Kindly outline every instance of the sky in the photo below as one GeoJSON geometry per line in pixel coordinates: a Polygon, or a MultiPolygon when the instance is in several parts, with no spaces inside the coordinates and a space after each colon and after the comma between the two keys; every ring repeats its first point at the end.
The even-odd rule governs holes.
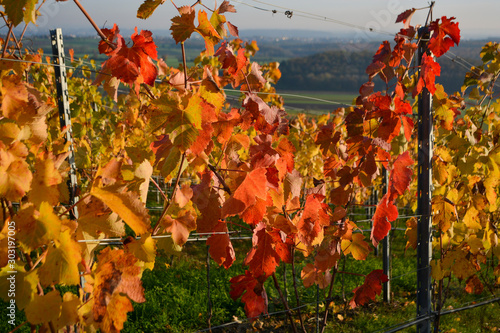
{"type": "MultiPolygon", "coordinates": [[[[401,28],[401,24],[394,24],[397,15],[407,9],[428,7],[430,1],[416,0],[248,0],[229,0],[236,7],[237,13],[226,13],[226,18],[242,32],[254,29],[264,29],[269,31],[284,30],[308,30],[323,31],[338,35],[354,35],[359,39],[380,38],[376,35],[385,35],[384,40],[401,28]],[[294,12],[290,19],[283,14],[286,10],[294,12]],[[348,24],[337,24],[335,19],[348,24]],[[349,24],[362,28],[358,29],[349,24]],[[312,19],[310,14],[316,15],[312,19]]],[[[145,29],[165,35],[170,27],[170,19],[178,13],[171,1],[166,0],[147,21],[136,18],[137,9],[144,0],[79,0],[100,27],[112,27],[116,22],[121,29],[138,27],[139,30],[145,29]]],[[[434,11],[434,18],[444,16],[456,16],[463,38],[486,38],[500,35],[500,21],[498,17],[500,10],[500,0],[436,0],[434,11]]],[[[73,1],[59,2],[47,0],[40,10],[42,15],[38,21],[38,26],[31,26],[29,33],[44,34],[50,29],[60,27],[72,33],[87,31],[90,25],[73,1]]],[[[425,9],[416,12],[412,19],[412,24],[424,24],[427,13],[425,9]]],[[[196,0],[173,0],[177,6],[192,5],[196,0]]],[[[215,0],[202,0],[203,4],[210,8],[214,8],[215,0]]]]}

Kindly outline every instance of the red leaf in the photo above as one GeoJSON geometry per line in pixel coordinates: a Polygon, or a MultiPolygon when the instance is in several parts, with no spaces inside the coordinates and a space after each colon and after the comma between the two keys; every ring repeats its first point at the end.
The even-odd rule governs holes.
{"type": "Polygon", "coordinates": [[[389,221],[393,221],[397,219],[398,215],[398,211],[396,206],[392,202],[388,200],[388,194],[385,194],[381,201],[378,205],[376,209],[375,213],[373,217],[373,225],[370,238],[374,246],[377,246],[380,241],[386,236],[391,229],[391,225],[389,221]]]}
{"type": "Polygon", "coordinates": [[[351,308],[353,309],[359,305],[363,305],[367,303],[371,300],[375,300],[376,295],[380,295],[382,288],[382,284],[388,281],[387,277],[382,270],[374,270],[366,276],[364,283],[360,286],[354,289],[354,295],[350,303],[351,308]]]}
{"type": "Polygon", "coordinates": [[[307,246],[310,246],[321,241],[323,236],[323,227],[329,225],[329,217],[324,206],[321,202],[324,198],[322,195],[310,194],[307,198],[303,213],[297,225],[299,240],[307,246]]]}
{"type": "Polygon", "coordinates": [[[257,200],[257,197],[266,200],[267,198],[267,187],[266,168],[258,168],[247,174],[243,181],[234,192],[234,193],[224,204],[222,208],[222,217],[224,218],[230,216],[236,215],[241,213],[249,207],[255,205],[257,200]]]}
{"type": "MultiPolygon", "coordinates": [[[[235,254],[233,246],[231,242],[228,234],[214,234],[209,237],[206,243],[209,247],[209,252],[211,256],[219,265],[223,265],[226,269],[231,266],[235,259],[235,254]]],[[[223,232],[228,232],[227,224],[223,222],[218,222],[218,225],[211,231],[220,233],[223,232]]]]}
{"type": "Polygon", "coordinates": [[[414,123],[412,118],[405,116],[403,116],[402,119],[404,129],[405,139],[406,137],[407,141],[411,141],[411,137],[414,129],[414,123]]]}
{"type": "Polygon", "coordinates": [[[435,56],[439,57],[448,51],[451,46],[452,48],[455,44],[458,45],[460,41],[460,30],[457,22],[451,22],[456,18],[454,17],[448,18],[444,16],[441,19],[443,23],[439,24],[439,19],[438,19],[430,23],[430,30],[434,31],[429,42],[428,47],[435,56]]]}
{"type": "Polygon", "coordinates": [[[413,171],[407,167],[414,165],[415,162],[412,159],[409,152],[407,151],[400,155],[399,155],[393,165],[390,176],[388,196],[388,200],[392,202],[400,195],[404,194],[404,193],[408,188],[412,178],[413,171]]]}
{"type": "Polygon", "coordinates": [[[158,73],[158,71],[151,59],[157,60],[157,53],[156,46],[152,38],[152,32],[141,30],[140,34],[137,33],[137,28],[135,28],[135,33],[131,36],[133,43],[132,48],[127,46],[124,39],[119,33],[118,27],[115,25],[113,29],[105,31],[112,40],[117,39],[115,48],[101,40],[99,46],[99,51],[111,57],[103,64],[103,71],[109,73],[113,76],[119,79],[124,83],[131,85],[135,84],[138,92],[138,85],[145,83],[149,85],[153,85],[158,73]]]}
{"type": "Polygon", "coordinates": [[[202,233],[212,232],[219,224],[219,220],[221,219],[221,211],[220,207],[222,199],[217,190],[211,186],[212,172],[209,171],[202,174],[200,184],[193,187],[193,196],[192,201],[196,206],[200,213],[197,217],[197,232],[202,233]]]}
{"type": "Polygon", "coordinates": [[[262,276],[268,277],[274,273],[276,268],[279,264],[281,258],[274,248],[274,241],[272,236],[267,233],[265,224],[260,222],[254,230],[252,242],[253,246],[252,250],[248,254],[244,262],[244,263],[249,266],[251,272],[254,277],[258,278],[262,276]]]}
{"type": "Polygon", "coordinates": [[[254,318],[265,312],[267,314],[267,305],[268,301],[266,292],[263,285],[259,280],[255,279],[249,271],[246,271],[244,275],[241,275],[231,278],[230,296],[234,300],[238,299],[243,294],[242,300],[245,304],[245,310],[247,317],[254,318]]]}
{"type": "Polygon", "coordinates": [[[415,8],[411,8],[413,9],[409,9],[398,15],[398,16],[395,23],[403,22],[404,24],[404,28],[406,29],[409,27],[411,19],[416,10],[415,8]]]}
{"type": "Polygon", "coordinates": [[[434,94],[436,90],[435,85],[435,76],[439,76],[441,71],[440,65],[436,62],[435,62],[433,57],[426,54],[423,54],[419,78],[417,85],[413,93],[413,98],[417,95],[422,91],[423,87],[427,88],[430,93],[434,94]]]}

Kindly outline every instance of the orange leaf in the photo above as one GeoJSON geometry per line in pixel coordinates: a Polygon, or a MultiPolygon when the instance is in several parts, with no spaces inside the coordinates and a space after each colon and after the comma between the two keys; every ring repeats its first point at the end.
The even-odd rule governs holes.
{"type": "Polygon", "coordinates": [[[208,17],[206,11],[200,10],[198,14],[198,20],[199,24],[194,31],[198,32],[204,38],[206,47],[207,55],[210,56],[214,55],[214,45],[218,43],[222,38],[216,30],[212,25],[208,17]]]}
{"type": "Polygon", "coordinates": [[[465,288],[466,292],[470,294],[473,293],[478,295],[482,293],[484,288],[483,284],[482,284],[477,275],[478,274],[475,274],[467,279],[465,288]]]}
{"type": "Polygon", "coordinates": [[[236,215],[241,213],[249,207],[255,205],[258,198],[265,200],[267,199],[267,187],[266,168],[258,168],[248,173],[243,181],[234,192],[234,194],[226,201],[222,207],[222,217],[224,218],[230,216],[236,215]]]}
{"type": "Polygon", "coordinates": [[[307,246],[310,246],[321,243],[323,236],[323,228],[329,224],[329,217],[326,211],[326,206],[320,202],[325,198],[320,195],[310,194],[307,198],[302,215],[297,225],[299,240],[307,246]]]}
{"type": "Polygon", "coordinates": [[[188,210],[182,210],[177,213],[175,218],[170,217],[172,216],[166,215],[161,222],[162,227],[164,227],[164,231],[171,233],[173,241],[178,245],[181,246],[185,244],[189,236],[189,232],[196,229],[196,223],[195,218],[192,213],[188,210]]]}
{"type": "Polygon", "coordinates": [[[102,325],[102,329],[106,331],[115,331],[123,328],[123,323],[126,319],[126,313],[133,310],[130,299],[136,302],[144,302],[144,292],[140,278],[141,268],[136,265],[138,260],[132,253],[127,253],[123,250],[112,250],[108,246],[100,254],[97,259],[97,266],[95,270],[94,291],[94,302],[92,307],[93,319],[102,325]]]}

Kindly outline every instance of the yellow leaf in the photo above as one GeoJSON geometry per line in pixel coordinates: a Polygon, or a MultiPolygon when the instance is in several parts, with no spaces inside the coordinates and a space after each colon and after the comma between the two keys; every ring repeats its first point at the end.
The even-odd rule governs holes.
{"type": "Polygon", "coordinates": [[[82,259],[81,254],[81,249],[78,243],[72,239],[69,230],[61,233],[59,239],[55,241],[55,246],[50,246],[48,252],[45,262],[39,269],[40,282],[44,286],[48,286],[52,284],[75,285],[80,283],[78,265],[82,259]]]}
{"type": "Polygon", "coordinates": [[[481,225],[479,223],[479,213],[476,209],[475,207],[471,206],[467,211],[463,219],[463,221],[467,226],[470,229],[477,230],[481,229],[481,225]]]}
{"type": "Polygon", "coordinates": [[[418,237],[417,230],[417,219],[414,217],[406,221],[406,225],[407,229],[406,228],[405,234],[407,238],[408,239],[406,244],[405,251],[410,247],[411,247],[416,250],[417,244],[417,235],[418,237]]]}
{"type": "Polygon", "coordinates": [[[42,296],[36,295],[34,296],[33,301],[29,303],[25,310],[26,317],[29,322],[34,325],[52,322],[58,319],[61,313],[62,303],[59,291],[54,290],[42,296]]]}
{"type": "Polygon", "coordinates": [[[137,235],[144,234],[150,230],[149,219],[149,215],[147,210],[137,194],[127,191],[121,186],[112,185],[104,188],[99,187],[94,184],[91,189],[91,194],[102,201],[121,217],[132,229],[137,235]]]}
{"type": "Polygon", "coordinates": [[[58,184],[62,183],[62,178],[55,166],[52,158],[45,156],[43,156],[35,161],[35,171],[34,178],[32,182],[32,188],[29,194],[29,199],[37,206],[41,204],[44,200],[54,206],[59,203],[59,194],[58,184]]]}
{"type": "Polygon", "coordinates": [[[78,313],[78,309],[81,304],[81,302],[77,295],[70,292],[66,292],[63,296],[63,301],[61,309],[61,314],[55,323],[57,330],[67,326],[73,325],[77,323],[79,319],[78,313]]]}
{"type": "Polygon", "coordinates": [[[10,302],[10,299],[15,298],[16,305],[19,310],[23,310],[31,301],[35,295],[38,282],[37,271],[26,272],[23,266],[24,266],[22,262],[16,262],[14,266],[9,265],[2,268],[0,272],[0,295],[5,302],[10,302]]]}
{"type": "Polygon", "coordinates": [[[40,211],[35,210],[34,206],[30,204],[23,206],[16,216],[17,227],[18,231],[16,237],[22,247],[29,252],[58,238],[61,230],[61,220],[54,214],[52,206],[47,202],[42,202],[40,206],[40,211]]]}
{"type": "Polygon", "coordinates": [[[19,201],[29,190],[31,186],[32,174],[29,169],[29,167],[25,160],[28,153],[26,146],[21,142],[17,141],[8,146],[7,146],[0,140],[0,197],[4,197],[8,200],[13,201],[19,201]]]}
{"type": "Polygon", "coordinates": [[[132,253],[135,257],[142,261],[147,262],[154,262],[156,257],[156,240],[152,238],[150,233],[145,233],[147,234],[142,235],[140,239],[134,239],[129,243],[126,244],[126,248],[128,252],[132,253]]]}
{"type": "Polygon", "coordinates": [[[432,278],[438,281],[442,280],[444,277],[449,275],[449,271],[447,270],[443,270],[440,260],[432,260],[430,264],[431,264],[431,272],[432,278]]]}
{"type": "Polygon", "coordinates": [[[352,241],[345,239],[342,240],[341,244],[342,250],[345,255],[351,253],[356,260],[365,260],[368,255],[370,251],[369,244],[364,241],[364,235],[360,233],[356,233],[352,235],[352,241]]]}

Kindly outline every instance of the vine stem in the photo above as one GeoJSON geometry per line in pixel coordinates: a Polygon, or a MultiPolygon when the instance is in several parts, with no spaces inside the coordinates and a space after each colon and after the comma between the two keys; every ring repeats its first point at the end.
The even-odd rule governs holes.
{"type": "Polygon", "coordinates": [[[293,332],[296,333],[297,333],[297,330],[295,326],[291,312],[291,311],[286,300],[287,299],[285,299],[280,287],[275,273],[273,272],[272,276],[274,284],[276,288],[285,307],[287,315],[292,325],[293,332]]]}
{"type": "Polygon", "coordinates": [[[165,201],[168,201],[168,198],[167,197],[157,182],[151,177],[150,178],[150,179],[155,186],[160,192],[165,201]]]}
{"type": "Polygon", "coordinates": [[[83,200],[90,196],[92,194],[88,193],[84,195],[77,201],[77,202],[70,206],[64,211],[57,216],[60,217],[68,213],[83,200]]]}
{"type": "Polygon", "coordinates": [[[326,300],[325,315],[324,315],[322,324],[321,333],[323,333],[324,332],[326,328],[327,320],[329,312],[329,307],[332,301],[332,294],[333,286],[334,284],[337,271],[337,267],[335,267],[333,273],[330,283],[327,299],[326,300]]]}
{"type": "Polygon", "coordinates": [[[291,262],[292,268],[292,277],[295,295],[296,303],[296,305],[301,326],[302,329],[304,333],[308,333],[307,332],[305,328],[301,313],[300,306],[300,302],[297,285],[296,280],[295,263],[294,258],[295,260],[295,247],[293,247],[292,250],[292,264],[291,262]]]}
{"type": "Polygon", "coordinates": [[[29,322],[27,321],[26,321],[22,323],[17,326],[8,333],[13,333],[22,327],[29,322]]]}
{"type": "Polygon", "coordinates": [[[166,214],[167,211],[173,202],[174,201],[177,190],[182,172],[184,162],[185,160],[186,155],[185,151],[182,155],[180,163],[176,181],[170,201],[168,203],[163,210],[161,215],[156,223],[153,228],[153,232],[152,235],[156,235],[159,231],[160,222],[166,214]]]}
{"type": "Polygon", "coordinates": [[[185,49],[185,45],[183,40],[181,43],[182,58],[183,62],[184,80],[184,89],[188,90],[187,89],[188,85],[187,66],[186,56],[185,49]]]}
{"type": "Polygon", "coordinates": [[[73,0],[80,10],[85,16],[94,28],[101,38],[103,40],[108,43],[111,47],[115,49],[117,47],[116,46],[109,42],[109,41],[102,31],[96,23],[85,9],[78,0],[73,0]]]}
{"type": "Polygon", "coordinates": [[[9,28],[6,39],[5,39],[3,48],[2,53],[2,58],[6,58],[5,57],[11,34],[12,34],[13,24],[11,24],[10,23],[9,28]]]}

